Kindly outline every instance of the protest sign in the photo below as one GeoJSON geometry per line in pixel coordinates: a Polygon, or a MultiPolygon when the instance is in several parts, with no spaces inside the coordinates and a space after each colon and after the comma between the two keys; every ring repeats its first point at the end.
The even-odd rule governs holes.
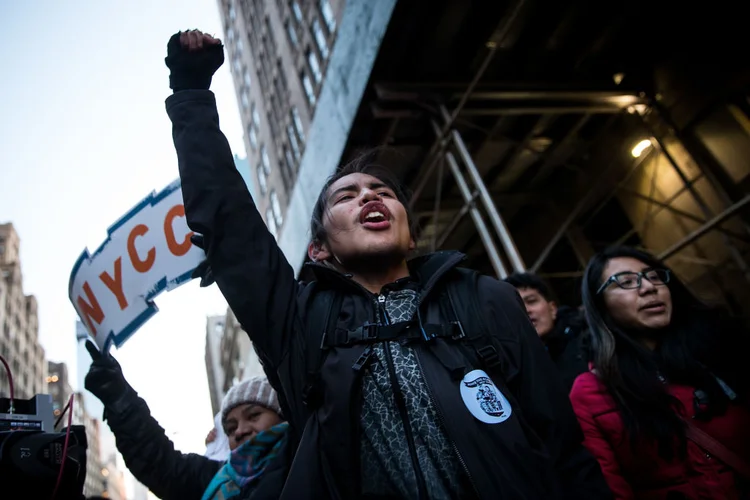
{"type": "Polygon", "coordinates": [[[92,255],[86,248],[74,265],[69,282],[69,297],[89,335],[94,339],[100,350],[107,350],[112,344],[119,347],[158,310],[152,299],[165,290],[170,290],[190,280],[192,272],[205,257],[203,250],[190,243],[191,232],[186,223],[180,184],[178,179],[159,193],[153,192],[117,221],[107,230],[108,238],[92,255]]]}

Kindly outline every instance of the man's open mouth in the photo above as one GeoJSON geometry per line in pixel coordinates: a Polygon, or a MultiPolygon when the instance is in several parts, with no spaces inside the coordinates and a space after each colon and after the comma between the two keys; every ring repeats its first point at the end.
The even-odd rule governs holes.
{"type": "Polygon", "coordinates": [[[387,222],[391,220],[391,214],[387,207],[381,202],[370,202],[363,207],[360,213],[360,224],[374,224],[387,222]]]}

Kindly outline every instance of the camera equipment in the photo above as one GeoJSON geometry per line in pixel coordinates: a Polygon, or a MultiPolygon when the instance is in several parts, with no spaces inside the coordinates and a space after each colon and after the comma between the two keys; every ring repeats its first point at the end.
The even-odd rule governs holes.
{"type": "Polygon", "coordinates": [[[29,400],[17,400],[11,401],[6,398],[0,398],[0,431],[19,430],[36,430],[46,432],[52,432],[54,428],[54,424],[52,400],[50,395],[38,395],[29,400]],[[10,413],[10,405],[14,403],[13,413],[10,413]]]}
{"type": "Polygon", "coordinates": [[[0,398],[0,483],[4,491],[17,493],[16,498],[71,500],[81,499],[86,475],[86,458],[87,440],[84,426],[72,426],[73,400],[72,394],[66,407],[68,426],[60,432],[53,432],[55,426],[52,409],[52,401],[50,395],[37,395],[28,400],[20,400],[15,398],[11,371],[5,359],[0,356],[0,361],[5,367],[8,375],[10,390],[10,398],[0,398]]]}
{"type": "Polygon", "coordinates": [[[69,434],[67,429],[59,433],[22,430],[0,432],[0,482],[7,491],[24,492],[17,498],[51,499],[56,491],[57,500],[80,499],[82,495],[86,473],[86,452],[87,444],[84,426],[71,426],[69,434]],[[65,451],[66,437],[69,442],[65,451]]]}

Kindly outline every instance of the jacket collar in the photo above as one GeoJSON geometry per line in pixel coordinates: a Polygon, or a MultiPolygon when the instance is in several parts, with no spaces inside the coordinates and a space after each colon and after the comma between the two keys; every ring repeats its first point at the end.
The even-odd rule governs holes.
{"type": "MultiPolygon", "coordinates": [[[[404,282],[415,280],[419,283],[422,297],[426,296],[439,280],[448,272],[467,258],[463,253],[456,251],[439,251],[410,259],[407,263],[410,273],[409,278],[403,278],[404,282]]],[[[359,291],[365,289],[352,280],[350,274],[346,274],[325,265],[317,263],[308,263],[304,266],[310,269],[318,282],[337,287],[353,287],[359,291]]]]}

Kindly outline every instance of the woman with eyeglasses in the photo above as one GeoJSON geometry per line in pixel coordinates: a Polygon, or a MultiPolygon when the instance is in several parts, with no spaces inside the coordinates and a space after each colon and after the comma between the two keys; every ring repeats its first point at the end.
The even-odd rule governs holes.
{"type": "Polygon", "coordinates": [[[750,409],[746,398],[748,377],[744,370],[748,353],[740,344],[747,344],[747,332],[695,298],[664,264],[652,255],[632,248],[620,247],[604,251],[593,258],[585,271],[582,288],[583,305],[590,328],[593,354],[592,370],[577,377],[570,396],[585,437],[584,444],[598,459],[610,488],[618,499],[748,499],[748,474],[750,458],[750,409]]]}

